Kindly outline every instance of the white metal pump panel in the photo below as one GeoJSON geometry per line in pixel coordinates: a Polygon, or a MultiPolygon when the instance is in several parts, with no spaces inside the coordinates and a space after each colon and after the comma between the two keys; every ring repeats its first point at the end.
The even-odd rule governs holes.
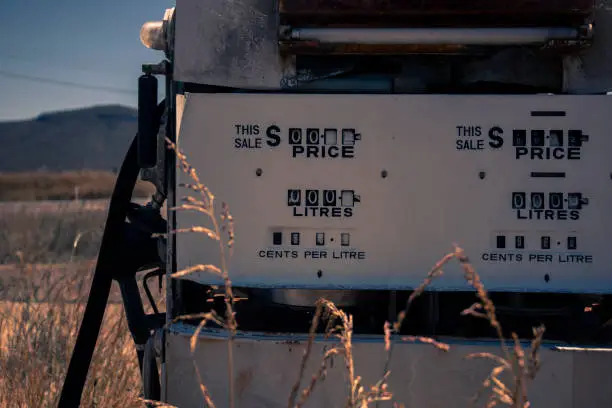
{"type": "MultiPolygon", "coordinates": [[[[220,214],[222,201],[228,204],[235,221],[235,244],[229,264],[230,277],[235,286],[302,288],[404,289],[418,286],[432,266],[457,245],[464,249],[488,290],[602,293],[612,291],[612,96],[380,95],[220,94],[188,94],[180,117],[179,146],[215,197],[216,215],[220,214]]],[[[176,253],[179,269],[199,264],[221,264],[218,243],[198,233],[178,233],[176,253]]],[[[458,262],[454,261],[432,287],[439,290],[469,290],[458,262]]],[[[178,211],[177,227],[212,226],[203,214],[192,211],[178,211]]],[[[186,277],[204,283],[221,283],[217,276],[204,272],[186,277]]],[[[178,199],[191,193],[180,186],[178,199]]],[[[191,182],[182,172],[178,178],[180,183],[191,182]]]]}

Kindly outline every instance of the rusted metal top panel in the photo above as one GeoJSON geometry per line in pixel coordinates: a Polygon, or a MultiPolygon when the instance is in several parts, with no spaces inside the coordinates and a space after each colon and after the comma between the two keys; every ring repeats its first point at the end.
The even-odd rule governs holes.
{"type": "Polygon", "coordinates": [[[407,15],[434,14],[509,14],[538,14],[543,13],[566,14],[589,14],[595,6],[595,0],[452,0],[312,0],[280,0],[280,14],[301,14],[318,15],[337,14],[360,15],[402,14],[407,15]]]}
{"type": "Polygon", "coordinates": [[[437,0],[427,1],[423,0],[279,0],[279,12],[281,20],[286,24],[317,25],[359,24],[374,25],[452,25],[456,26],[481,25],[531,25],[548,24],[559,25],[579,23],[586,17],[592,13],[596,6],[595,0],[437,0]]]}

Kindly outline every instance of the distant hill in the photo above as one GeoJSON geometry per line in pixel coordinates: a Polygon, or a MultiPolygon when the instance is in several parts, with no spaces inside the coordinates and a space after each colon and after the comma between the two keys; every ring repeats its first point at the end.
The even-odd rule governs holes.
{"type": "Polygon", "coordinates": [[[110,105],[41,114],[37,118],[22,121],[0,122],[0,172],[19,172],[37,170],[60,171],[81,170],[86,169],[112,171],[119,168],[128,147],[137,130],[137,109],[115,105],[110,105]]]}

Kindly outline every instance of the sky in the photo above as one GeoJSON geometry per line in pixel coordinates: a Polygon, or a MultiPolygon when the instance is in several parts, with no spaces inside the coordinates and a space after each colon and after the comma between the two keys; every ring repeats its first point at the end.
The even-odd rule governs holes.
{"type": "Polygon", "coordinates": [[[0,0],[0,121],[32,118],[43,112],[63,110],[105,104],[118,104],[137,107],[137,82],[142,63],[158,63],[164,58],[163,52],[147,49],[141,43],[139,37],[140,28],[145,21],[162,20],[166,8],[175,7],[176,0],[0,0]]]}

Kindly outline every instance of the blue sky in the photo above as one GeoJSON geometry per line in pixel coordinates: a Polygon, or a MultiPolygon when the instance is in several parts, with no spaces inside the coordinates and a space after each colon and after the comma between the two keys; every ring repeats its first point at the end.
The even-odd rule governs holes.
{"type": "Polygon", "coordinates": [[[0,121],[34,117],[42,112],[61,110],[101,104],[119,104],[136,107],[137,102],[136,85],[142,63],[159,62],[164,56],[162,52],[147,49],[140,43],[139,32],[143,22],[162,19],[165,9],[175,6],[174,0],[1,0],[0,15],[0,121]],[[64,82],[115,89],[110,91],[69,86],[64,82]],[[31,80],[23,77],[48,79],[56,82],[31,80]]]}

